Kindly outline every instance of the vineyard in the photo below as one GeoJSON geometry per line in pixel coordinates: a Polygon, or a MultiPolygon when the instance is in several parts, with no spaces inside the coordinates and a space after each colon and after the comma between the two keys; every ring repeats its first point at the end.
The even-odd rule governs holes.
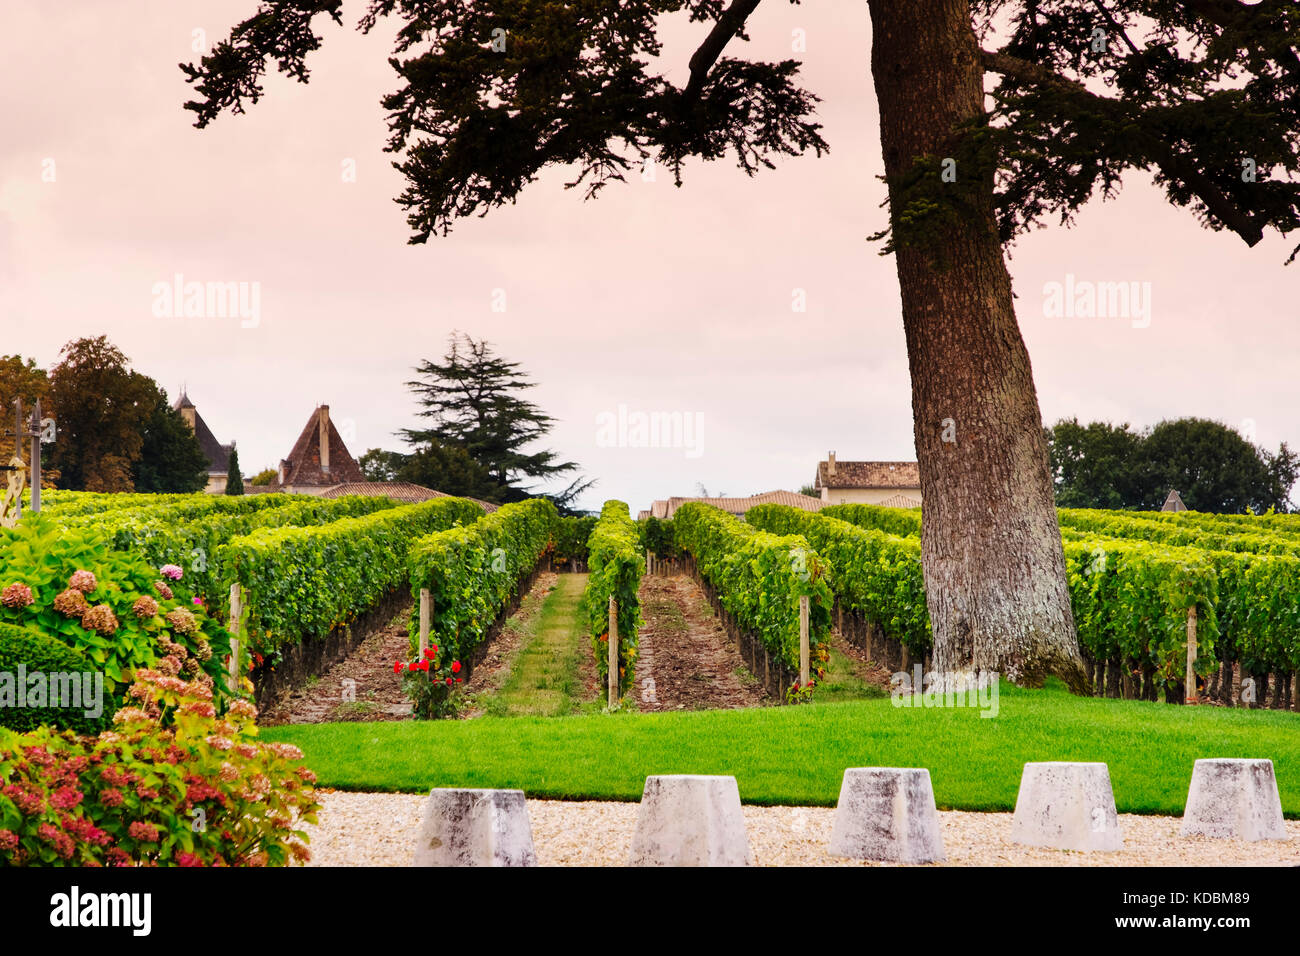
{"type": "MultiPolygon", "coordinates": [[[[1219,702],[1286,708],[1292,705],[1292,682],[1300,662],[1300,515],[1231,516],[1194,513],[1060,510],[1072,605],[1082,649],[1098,690],[1108,696],[1156,700],[1162,690],[1169,700],[1183,700],[1189,619],[1194,620],[1197,645],[1194,667],[1206,695],[1219,702]]],[[[839,600],[885,634],[921,655],[929,648],[919,545],[920,511],[857,505],[830,506],[816,515],[768,505],[750,512],[749,520],[768,530],[798,530],[831,557],[839,600]]]]}
{"type": "MultiPolygon", "coordinates": [[[[491,516],[463,499],[441,498],[413,506],[363,496],[335,499],[276,494],[244,496],[102,494],[47,492],[43,516],[6,535],[6,582],[48,591],[52,583],[36,551],[57,537],[69,568],[80,548],[88,571],[134,583],[114,586],[109,606],[118,620],[139,621],[121,602],[162,597],[151,581],[164,566],[178,569],[182,578],[161,585],[180,594],[208,647],[240,651],[234,674],[256,676],[405,595],[429,594],[433,614],[427,637],[439,650],[433,669],[464,658],[466,667],[539,568],[590,571],[582,603],[600,680],[608,667],[609,600],[616,602],[620,696],[634,687],[640,615],[637,592],[648,561],[685,562],[736,639],[752,643],[747,659],[783,695],[797,684],[800,662],[799,599],[808,603],[807,640],[814,676],[823,670],[832,625],[887,666],[903,669],[928,659],[931,644],[920,555],[921,511],[864,505],[829,506],[817,514],[770,503],[753,508],[743,521],[699,503],[685,504],[672,521],[632,521],[626,504],[611,501],[598,518],[561,518],[542,500],[507,506],[491,516]],[[237,619],[229,621],[232,595],[238,595],[237,619]]],[[[1242,703],[1243,683],[1254,691],[1254,706],[1290,706],[1292,677],[1300,663],[1300,516],[1130,512],[1062,509],[1059,513],[1079,641],[1099,694],[1145,699],[1183,696],[1190,616],[1193,620],[1199,695],[1225,703],[1242,703]]],[[[53,631],[75,651],[104,666],[119,690],[129,670],[152,659],[143,642],[89,626],[52,608],[53,595],[28,605],[7,602],[1,621],[53,631]]],[[[411,652],[418,658],[419,607],[412,605],[411,652]]],[[[204,663],[214,677],[231,662],[204,663]]]]}
{"type": "MultiPolygon", "coordinates": [[[[566,608],[537,648],[553,647],[573,671],[557,677],[554,660],[540,662],[528,680],[544,694],[565,681],[560,712],[657,710],[655,668],[670,699],[680,701],[701,678],[733,690],[707,697],[713,706],[746,708],[817,701],[821,688],[836,701],[833,657],[852,645],[876,676],[928,666],[931,649],[918,510],[843,504],[815,513],[772,503],[751,508],[743,520],[701,502],[685,503],[670,520],[634,521],[625,502],[608,501],[598,517],[561,517],[549,500],[531,499],[490,511],[467,499],[440,497],[413,505],[376,497],[117,495],[49,492],[43,512],[0,532],[0,671],[98,674],[103,692],[98,709],[60,707],[43,697],[0,708],[0,733],[13,733],[78,765],[83,755],[72,742],[133,721],[157,754],[188,739],[177,781],[203,779],[201,767],[255,776],[283,789],[284,805],[310,815],[313,805],[289,745],[256,742],[250,714],[311,684],[377,634],[401,640],[377,676],[417,719],[463,716],[471,679],[530,592],[543,607],[566,608]],[[661,615],[666,596],[688,594],[711,624],[682,640],[663,618],[647,630],[646,594],[661,615]],[[221,755],[238,739],[248,759],[237,767],[221,755]],[[576,571],[563,588],[533,582],[576,571]]],[[[1060,523],[1079,642],[1099,697],[1183,701],[1290,709],[1300,653],[1300,517],[1060,510],[1060,523]]],[[[216,837],[194,839],[176,814],[164,820],[170,836],[142,840],[162,823],[152,813],[117,843],[132,860],[170,859],[182,851],[210,861],[261,858],[283,862],[301,851],[296,830],[233,820],[237,799],[209,809],[246,834],[238,849],[216,837]]],[[[58,854],[27,826],[17,853],[58,854]]],[[[0,795],[0,829],[19,827],[15,800],[0,795]]],[[[74,851],[102,863],[105,844],[74,851]]]]}

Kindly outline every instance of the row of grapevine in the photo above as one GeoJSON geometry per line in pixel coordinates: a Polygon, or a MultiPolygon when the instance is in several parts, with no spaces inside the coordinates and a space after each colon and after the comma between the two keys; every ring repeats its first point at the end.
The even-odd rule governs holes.
{"type": "MultiPolygon", "coordinates": [[[[86,492],[57,489],[43,489],[41,495],[42,512],[56,514],[61,518],[79,515],[100,513],[125,508],[147,507],[180,502],[195,498],[196,494],[179,494],[86,492]]],[[[23,492],[24,511],[31,505],[31,490],[29,486],[23,492]]]]}
{"type": "Polygon", "coordinates": [[[1199,653],[1196,671],[1204,676],[1213,669],[1220,624],[1218,613],[1218,579],[1208,553],[1191,549],[1159,546],[1138,540],[1097,537],[1065,541],[1064,546],[1071,603],[1081,648],[1094,661],[1125,662],[1163,684],[1181,682],[1185,670],[1188,609],[1197,608],[1199,653]]]}
{"type": "Polygon", "coordinates": [[[438,660],[467,660],[484,640],[495,620],[518,593],[520,582],[529,577],[552,542],[559,517],[553,504],[543,498],[508,504],[472,523],[465,523],[423,536],[412,544],[407,561],[409,586],[416,601],[411,617],[412,653],[417,650],[420,590],[428,589],[434,606],[430,626],[430,643],[438,646],[438,660]]]}
{"type": "Polygon", "coordinates": [[[628,505],[620,501],[609,501],[603,506],[601,514],[588,540],[588,582],[582,598],[582,612],[588,624],[592,640],[592,647],[602,687],[607,687],[609,659],[609,599],[613,598],[617,603],[618,681],[620,697],[633,686],[639,629],[642,622],[638,595],[641,578],[645,570],[645,559],[641,550],[637,526],[631,518],[628,505]]]}
{"type": "MultiPolygon", "coordinates": [[[[1289,535],[1265,529],[1269,517],[1197,515],[1193,513],[1136,513],[1063,509],[1061,516],[1072,604],[1082,649],[1095,661],[1120,662],[1158,682],[1177,682],[1183,674],[1188,610],[1197,607],[1198,674],[1205,676],[1221,664],[1239,663],[1246,675],[1288,674],[1300,667],[1300,557],[1289,550],[1289,535]]],[[[891,509],[855,505],[825,508],[819,517],[841,514],[871,528],[896,519],[884,514],[891,509]]]]}
{"type": "Polygon", "coordinates": [[[461,498],[438,498],[422,503],[392,508],[316,526],[263,528],[217,547],[216,564],[222,571],[222,589],[238,582],[247,593],[243,626],[253,651],[268,655],[281,647],[326,634],[350,622],[409,581],[408,554],[412,543],[429,533],[478,520],[484,514],[480,506],[461,498]]]}
{"type": "Polygon", "coordinates": [[[254,510],[232,511],[228,510],[208,511],[186,520],[171,505],[152,509],[129,509],[95,516],[95,526],[106,534],[115,550],[137,552],[155,565],[175,564],[185,569],[187,582],[194,593],[206,596],[213,608],[228,609],[228,590],[221,587],[225,576],[219,560],[221,545],[262,528],[321,525],[344,518],[360,516],[395,507],[396,503],[389,498],[352,496],[330,499],[311,496],[266,495],[280,499],[272,506],[254,510]]]}
{"type": "Polygon", "coordinates": [[[843,520],[783,505],[765,504],[749,509],[744,520],[758,529],[780,535],[802,535],[815,550],[829,562],[829,580],[841,607],[866,619],[879,628],[884,635],[900,642],[915,658],[922,658],[931,648],[930,626],[926,605],[918,539],[899,536],[879,530],[858,527],[843,520]]]}
{"type": "Polygon", "coordinates": [[[1210,550],[1274,554],[1300,555],[1300,536],[1274,530],[1261,525],[1220,524],[1177,518],[1171,520],[1151,519],[1156,514],[1175,515],[1188,513],[1133,512],[1080,509],[1058,509],[1058,518],[1063,531],[1070,530],[1106,537],[1151,541],[1156,543],[1210,550]]]}
{"type": "Polygon", "coordinates": [[[178,495],[69,493],[79,496],[70,502],[53,504],[47,508],[43,499],[42,510],[48,511],[57,523],[69,527],[86,526],[106,517],[118,517],[131,513],[164,516],[173,521],[187,521],[215,514],[247,514],[280,507],[308,496],[280,494],[263,494],[239,496],[211,495],[202,493],[178,495]]]}
{"type": "Polygon", "coordinates": [[[866,504],[831,505],[822,509],[819,514],[840,519],[856,526],[878,530],[901,537],[919,537],[921,530],[921,511],[918,507],[908,509],[866,504]]]}
{"type": "Polygon", "coordinates": [[[735,617],[743,631],[757,638],[773,659],[788,671],[798,674],[800,648],[799,597],[810,598],[809,640],[814,670],[819,670],[827,658],[833,597],[829,581],[831,570],[825,558],[811,548],[804,536],[765,533],[710,505],[689,501],[677,510],[672,521],[676,544],[692,557],[698,574],[715,592],[722,607],[735,617]]]}
{"type": "Polygon", "coordinates": [[[552,567],[561,566],[566,564],[585,565],[588,559],[588,540],[597,522],[597,518],[590,516],[566,516],[557,519],[554,538],[550,554],[552,567]]]}

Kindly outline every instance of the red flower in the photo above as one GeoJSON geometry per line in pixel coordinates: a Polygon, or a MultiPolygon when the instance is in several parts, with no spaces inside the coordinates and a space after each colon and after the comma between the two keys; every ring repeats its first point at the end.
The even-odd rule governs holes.
{"type": "Polygon", "coordinates": [[[400,673],[403,668],[403,664],[399,661],[395,661],[393,669],[394,673],[400,673]]]}
{"type": "Polygon", "coordinates": [[[434,653],[436,649],[430,647],[426,647],[423,651],[423,655],[424,659],[428,660],[433,658],[434,653]]]}
{"type": "Polygon", "coordinates": [[[453,683],[453,679],[451,677],[447,677],[446,680],[446,685],[450,687],[453,683]]]}
{"type": "Polygon", "coordinates": [[[459,661],[454,661],[451,666],[451,670],[453,674],[458,673],[461,669],[461,665],[459,661]]]}
{"type": "Polygon", "coordinates": [[[463,682],[463,678],[458,677],[455,679],[457,683],[463,682]]]}

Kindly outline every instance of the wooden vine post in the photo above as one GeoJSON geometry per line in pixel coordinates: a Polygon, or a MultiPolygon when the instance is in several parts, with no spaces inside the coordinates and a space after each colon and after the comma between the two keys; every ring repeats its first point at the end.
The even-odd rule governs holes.
{"type": "Polygon", "coordinates": [[[423,587],[420,592],[419,619],[419,659],[424,660],[425,652],[430,645],[429,639],[432,614],[432,600],[430,590],[423,587]]]}
{"type": "Polygon", "coordinates": [[[801,688],[808,685],[810,677],[809,607],[809,599],[807,595],[801,595],[799,599],[800,653],[800,674],[799,679],[801,688]]]}
{"type": "Polygon", "coordinates": [[[617,706],[619,700],[618,645],[618,635],[617,622],[618,606],[616,600],[612,595],[609,600],[609,615],[608,638],[609,651],[608,664],[608,705],[611,710],[617,706]]]}
{"type": "Polygon", "coordinates": [[[230,606],[229,630],[232,635],[229,669],[228,685],[231,691],[237,693],[239,688],[240,670],[240,643],[237,636],[239,632],[239,623],[243,608],[243,594],[241,585],[237,582],[231,585],[229,602],[230,606]]]}
{"type": "Polygon", "coordinates": [[[1185,684],[1185,704],[1195,704],[1197,700],[1194,665],[1197,657],[1197,609],[1195,604],[1188,609],[1187,624],[1187,646],[1185,684]]]}

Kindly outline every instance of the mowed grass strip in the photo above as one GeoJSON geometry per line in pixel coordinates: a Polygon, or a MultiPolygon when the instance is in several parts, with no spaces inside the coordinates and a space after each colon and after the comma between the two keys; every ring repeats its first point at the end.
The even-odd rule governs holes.
{"type": "Polygon", "coordinates": [[[586,574],[559,574],[555,587],[546,595],[536,618],[529,622],[526,631],[530,636],[509,665],[509,675],[500,689],[483,696],[478,703],[489,717],[510,717],[534,715],[552,717],[576,713],[583,704],[583,690],[580,672],[583,652],[589,654],[577,608],[587,580],[586,574]]]}
{"type": "Polygon", "coordinates": [[[323,786],[349,790],[422,792],[434,787],[516,788],[539,798],[638,800],[648,774],[734,774],[744,802],[759,804],[834,806],[845,768],[877,766],[929,768],[939,808],[1006,812],[1014,807],[1023,763],[1030,761],[1100,761],[1108,764],[1119,812],[1178,814],[1183,808],[1195,759],[1209,757],[1265,757],[1274,760],[1285,814],[1300,818],[1300,715],[1074,697],[1059,685],[1031,692],[1002,683],[997,717],[983,718],[975,708],[898,708],[888,699],[739,710],[420,722],[324,724],[267,728],[265,738],[299,745],[323,786]]]}

